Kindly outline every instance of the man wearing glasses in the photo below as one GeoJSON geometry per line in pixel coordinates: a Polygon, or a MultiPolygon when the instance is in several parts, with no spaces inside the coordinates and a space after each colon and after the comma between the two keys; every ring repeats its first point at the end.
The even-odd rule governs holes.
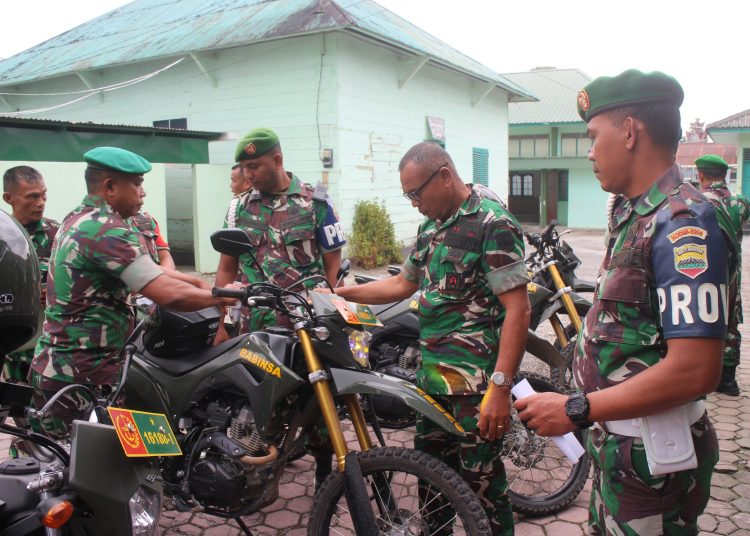
{"type": "MultiPolygon", "coordinates": [[[[402,158],[399,167],[404,196],[427,218],[419,227],[416,242],[399,275],[367,284],[335,289],[337,294],[356,302],[378,304],[402,300],[420,289],[419,309],[422,349],[422,364],[418,374],[418,384],[454,416],[468,433],[463,439],[453,436],[427,420],[418,418],[414,447],[445,461],[464,478],[483,503],[495,535],[513,533],[513,518],[506,492],[507,483],[500,453],[504,431],[510,426],[510,387],[523,354],[530,313],[526,284],[529,280],[524,262],[524,245],[520,226],[501,203],[479,193],[479,188],[462,182],[448,153],[439,144],[424,142],[412,147],[402,158]]],[[[440,526],[448,520],[435,516],[428,523],[440,526]]]]}

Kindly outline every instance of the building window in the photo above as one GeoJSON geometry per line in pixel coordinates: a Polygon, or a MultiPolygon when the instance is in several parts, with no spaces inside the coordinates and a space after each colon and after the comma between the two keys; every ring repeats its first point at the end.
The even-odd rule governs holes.
{"type": "Polygon", "coordinates": [[[561,156],[566,157],[586,157],[591,146],[591,139],[585,134],[561,134],[561,156]]]}
{"type": "Polygon", "coordinates": [[[488,186],[488,158],[489,156],[488,149],[476,147],[472,149],[473,157],[473,182],[480,185],[488,186]]]}
{"type": "Polygon", "coordinates": [[[511,195],[513,196],[534,197],[534,182],[532,174],[516,174],[511,177],[511,195]]]}
{"type": "Polygon", "coordinates": [[[549,157],[549,151],[550,145],[548,136],[511,136],[509,139],[509,158],[544,158],[549,157]]]}
{"type": "Polygon", "coordinates": [[[165,128],[172,129],[187,130],[187,118],[177,118],[175,119],[159,120],[153,121],[153,127],[158,128],[165,128]]]}
{"type": "Polygon", "coordinates": [[[568,177],[568,171],[559,171],[558,194],[558,201],[568,201],[568,190],[569,186],[568,177]]]}

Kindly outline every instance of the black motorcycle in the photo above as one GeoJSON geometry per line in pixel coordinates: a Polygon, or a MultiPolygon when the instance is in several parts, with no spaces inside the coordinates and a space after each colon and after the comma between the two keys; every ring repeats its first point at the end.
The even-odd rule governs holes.
{"type": "Polygon", "coordinates": [[[4,383],[0,384],[0,432],[14,436],[14,448],[20,448],[27,454],[23,457],[11,458],[0,463],[0,536],[36,536],[79,535],[150,536],[156,534],[162,505],[162,485],[156,458],[142,457],[127,457],[113,426],[84,421],[74,421],[72,427],[72,442],[66,446],[45,436],[9,424],[6,418],[24,419],[43,416],[64,392],[79,390],[92,400],[92,405],[102,416],[107,401],[99,399],[85,386],[72,385],[51,399],[45,407],[37,411],[30,408],[31,388],[24,386],[4,383]]]}
{"type": "Polygon", "coordinates": [[[594,292],[595,284],[576,277],[575,270],[582,263],[572,249],[560,236],[570,231],[559,234],[556,229],[556,222],[552,221],[541,233],[534,234],[524,233],[525,238],[535,250],[525,258],[531,281],[527,286],[531,308],[530,330],[537,332],[541,337],[550,336],[554,338],[553,346],[562,356],[564,363],[562,367],[547,362],[550,368],[550,378],[564,386],[572,386],[572,360],[575,340],[580,330],[582,321],[591,306],[591,302],[580,294],[594,292]]]}
{"type": "MultiPolygon", "coordinates": [[[[269,505],[278,497],[279,483],[287,463],[322,419],[328,430],[338,470],[333,472],[318,489],[308,523],[308,534],[440,534],[449,526],[456,534],[489,535],[489,523],[476,496],[452,469],[426,454],[403,448],[374,448],[360,401],[371,395],[393,396],[450,432],[461,435],[464,431],[436,402],[409,382],[369,370],[366,329],[377,320],[368,308],[344,302],[332,294],[311,293],[308,300],[295,291],[260,282],[241,289],[214,288],[214,295],[237,298],[250,307],[268,307],[289,319],[293,329],[273,328],[237,337],[216,346],[210,346],[219,318],[218,310],[186,314],[157,309],[135,335],[124,387],[126,407],[168,415],[183,454],[160,461],[165,494],[175,508],[235,519],[246,534],[251,533],[241,518],[269,505]],[[344,437],[341,414],[350,420],[361,452],[350,452],[344,437]]],[[[235,257],[252,250],[244,231],[227,228],[212,235],[213,248],[235,257]]]]}
{"type": "MultiPolygon", "coordinates": [[[[508,492],[514,511],[529,516],[547,515],[562,510],[578,496],[588,477],[590,462],[586,455],[573,465],[549,438],[538,436],[519,419],[516,412],[512,409],[512,427],[505,435],[502,455],[508,476],[509,487],[508,492]]],[[[421,361],[418,308],[419,291],[408,299],[395,303],[371,306],[384,326],[373,329],[370,355],[373,369],[410,381],[416,381],[416,370],[421,361]]],[[[414,425],[416,415],[400,401],[389,397],[375,396],[365,408],[372,411],[383,428],[404,428],[414,425]]],[[[526,351],[559,369],[562,362],[559,352],[548,342],[530,331],[526,351]]],[[[537,392],[570,392],[569,388],[560,386],[550,378],[522,371],[517,380],[526,378],[537,392]]],[[[369,276],[355,275],[355,282],[362,285],[375,279],[369,276]]],[[[401,271],[399,266],[388,266],[389,275],[397,275],[401,271]]],[[[585,432],[576,433],[580,441],[585,443],[585,432]]]]}

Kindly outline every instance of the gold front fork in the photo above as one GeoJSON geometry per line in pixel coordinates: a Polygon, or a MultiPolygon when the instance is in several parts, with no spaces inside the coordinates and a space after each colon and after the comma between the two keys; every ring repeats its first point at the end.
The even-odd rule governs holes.
{"type": "MultiPolygon", "coordinates": [[[[345,465],[345,458],[348,448],[328,380],[322,379],[313,383],[313,388],[321,409],[322,414],[337,460],[338,471],[343,472],[345,465]]],[[[362,410],[356,395],[345,395],[344,398],[353,423],[356,435],[363,450],[371,448],[372,444],[366,428],[366,424],[362,410]]],[[[296,329],[303,351],[308,371],[312,375],[319,374],[325,371],[320,360],[312,347],[312,342],[309,334],[303,326],[296,329]]]]}
{"type": "MultiPolygon", "coordinates": [[[[581,319],[569,294],[566,293],[560,296],[566,311],[576,331],[579,332],[582,324],[581,319]]],[[[555,287],[558,291],[565,288],[565,284],[556,265],[552,264],[548,267],[555,287]]],[[[567,338],[565,335],[564,330],[560,324],[559,319],[553,317],[557,322],[558,327],[555,327],[555,321],[550,320],[563,348],[567,343],[567,338]]]]}

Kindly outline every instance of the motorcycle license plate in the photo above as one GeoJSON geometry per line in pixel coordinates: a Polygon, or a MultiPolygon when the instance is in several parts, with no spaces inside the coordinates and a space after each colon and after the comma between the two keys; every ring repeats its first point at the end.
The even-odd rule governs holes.
{"type": "Polygon", "coordinates": [[[333,304],[344,319],[350,324],[358,324],[370,326],[381,326],[383,325],[370,308],[366,305],[355,303],[338,298],[336,299],[331,299],[331,303],[333,304]]]}
{"type": "Polygon", "coordinates": [[[181,455],[182,453],[168,421],[165,415],[117,408],[108,408],[109,414],[125,454],[128,457],[169,456],[181,455]]]}

